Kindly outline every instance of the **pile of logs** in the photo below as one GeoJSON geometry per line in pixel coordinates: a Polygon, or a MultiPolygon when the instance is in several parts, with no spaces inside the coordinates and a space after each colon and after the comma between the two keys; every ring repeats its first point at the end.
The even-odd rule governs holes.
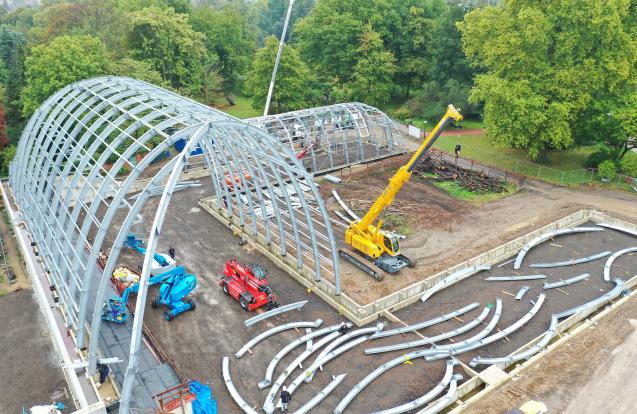
{"type": "Polygon", "coordinates": [[[458,166],[451,162],[441,159],[435,159],[427,156],[414,170],[415,173],[434,173],[436,177],[425,177],[435,181],[456,181],[464,188],[470,191],[481,194],[493,192],[502,193],[507,191],[504,185],[504,181],[497,178],[488,176],[484,171],[475,171],[458,166]]]}

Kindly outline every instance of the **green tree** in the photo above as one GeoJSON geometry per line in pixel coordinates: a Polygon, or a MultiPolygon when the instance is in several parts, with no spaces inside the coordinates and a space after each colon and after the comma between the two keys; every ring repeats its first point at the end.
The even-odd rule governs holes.
{"type": "Polygon", "coordinates": [[[358,60],[354,69],[351,87],[352,95],[354,99],[374,105],[378,105],[387,102],[391,96],[394,88],[393,78],[396,68],[394,62],[394,57],[391,52],[385,51],[383,42],[378,34],[371,29],[371,25],[368,25],[366,32],[362,36],[361,43],[358,50],[358,60]]]}
{"type": "MultiPolygon", "coordinates": [[[[298,51],[292,46],[286,44],[283,49],[280,65],[278,69],[276,82],[272,98],[270,113],[279,113],[311,107],[316,101],[316,93],[314,89],[314,79],[311,72],[301,58],[298,51]]],[[[279,42],[275,37],[271,36],[266,39],[265,46],[256,53],[253,66],[247,77],[245,87],[247,93],[252,96],[252,107],[259,110],[265,106],[270,81],[279,42]]]]}
{"type": "Polygon", "coordinates": [[[160,73],[154,69],[150,63],[145,61],[139,61],[128,58],[124,58],[113,62],[109,64],[108,69],[109,74],[120,76],[124,76],[148,82],[155,85],[165,87],[171,86],[164,80],[163,80],[160,73]]]}
{"type": "Polygon", "coordinates": [[[201,7],[195,8],[190,16],[190,22],[195,30],[205,35],[205,44],[208,51],[219,58],[219,71],[224,80],[223,89],[227,92],[237,91],[240,87],[241,81],[249,68],[257,48],[258,27],[253,23],[253,17],[242,8],[234,6],[227,6],[220,9],[215,9],[211,7],[201,7]]]}
{"type": "Polygon", "coordinates": [[[16,150],[16,145],[11,145],[7,147],[2,151],[0,151],[0,176],[7,177],[8,175],[10,161],[11,162],[15,156],[16,150]]]}
{"type": "Polygon", "coordinates": [[[322,78],[332,80],[336,84],[346,83],[350,81],[357,62],[357,53],[360,45],[360,41],[366,29],[366,24],[373,15],[374,1],[362,0],[343,1],[339,0],[320,0],[310,14],[295,25],[293,37],[297,41],[299,49],[304,59],[319,72],[322,78]]]}
{"type": "MultiPolygon", "coordinates": [[[[289,0],[257,0],[254,4],[254,8],[258,17],[258,26],[261,30],[264,36],[274,35],[280,38],[283,30],[283,26],[289,2],[289,0]]],[[[290,27],[294,27],[295,23],[300,19],[304,17],[311,11],[317,0],[296,0],[293,7],[290,22],[290,27]]],[[[289,30],[286,40],[289,42],[291,30],[289,30]]]]}
{"type": "Polygon", "coordinates": [[[67,85],[79,80],[89,78],[106,73],[108,58],[103,45],[97,38],[88,36],[59,36],[47,44],[34,46],[25,61],[26,71],[26,85],[21,94],[22,111],[25,118],[31,115],[40,104],[52,94],[67,85]]]}
{"type": "Polygon", "coordinates": [[[67,2],[55,3],[43,8],[33,16],[34,26],[29,33],[33,44],[45,43],[58,36],[65,35],[91,35],[99,38],[110,53],[117,57],[123,57],[125,52],[124,45],[124,36],[126,24],[125,10],[119,7],[115,0],[83,0],[79,2],[67,2]]]}
{"type": "Polygon", "coordinates": [[[504,145],[528,149],[530,156],[536,159],[547,148],[559,149],[566,148],[574,144],[573,128],[580,122],[591,102],[600,97],[615,97],[636,84],[637,45],[630,3],[624,0],[556,0],[549,2],[534,0],[506,1],[504,6],[477,9],[467,14],[463,23],[459,24],[465,52],[474,65],[485,72],[477,76],[470,98],[475,102],[484,102],[484,119],[488,136],[504,145]]]}
{"type": "MultiPolygon", "coordinates": [[[[20,102],[20,94],[24,86],[24,64],[26,45],[26,38],[23,34],[3,25],[0,29],[0,59],[3,63],[6,71],[5,95],[4,99],[8,124],[11,126],[17,124],[21,121],[21,112],[22,106],[20,102]]],[[[13,135],[11,138],[16,139],[13,135]]]]}
{"type": "Polygon", "coordinates": [[[134,12],[130,15],[131,27],[128,36],[131,57],[137,60],[149,62],[155,70],[159,72],[164,80],[168,81],[174,88],[184,89],[191,95],[198,96],[201,92],[204,85],[203,81],[214,67],[216,56],[211,56],[206,52],[203,34],[194,31],[189,24],[187,15],[175,13],[173,9],[169,8],[164,10],[156,7],[150,7],[134,12]]]}

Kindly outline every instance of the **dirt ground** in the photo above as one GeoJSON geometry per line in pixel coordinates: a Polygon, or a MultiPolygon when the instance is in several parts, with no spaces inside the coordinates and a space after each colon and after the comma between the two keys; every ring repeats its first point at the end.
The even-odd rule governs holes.
{"type": "Polygon", "coordinates": [[[66,382],[56,354],[53,348],[46,324],[40,311],[32,289],[23,289],[0,296],[0,324],[2,331],[0,338],[0,348],[2,352],[2,364],[0,364],[0,389],[4,392],[0,402],[0,413],[14,413],[21,412],[22,407],[30,407],[34,405],[48,404],[52,401],[61,401],[72,408],[66,393],[66,382]]]}
{"type": "Polygon", "coordinates": [[[628,302],[612,311],[590,330],[571,339],[558,349],[549,354],[520,375],[518,379],[501,387],[471,406],[466,410],[466,414],[500,414],[520,405],[530,399],[544,402],[551,413],[578,414],[627,414],[635,412],[637,405],[637,395],[634,391],[634,373],[637,368],[635,354],[637,343],[637,300],[633,297],[628,302]]]}
{"type": "MultiPolygon", "coordinates": [[[[40,311],[29,279],[28,279],[15,237],[3,217],[0,217],[0,236],[3,242],[7,261],[17,278],[14,284],[9,284],[4,271],[0,283],[0,324],[2,331],[0,338],[0,348],[2,352],[2,364],[0,364],[0,387],[3,391],[3,396],[0,400],[0,413],[19,413],[23,407],[44,404],[54,401],[61,401],[67,405],[71,404],[68,398],[65,379],[54,350],[46,324],[40,311]]],[[[0,203],[0,215],[4,215],[4,208],[0,203]]]]}
{"type": "MultiPolygon", "coordinates": [[[[211,383],[222,412],[239,412],[223,384],[220,368],[223,355],[231,358],[231,375],[242,396],[253,406],[260,407],[268,390],[259,391],[256,385],[263,378],[267,365],[276,352],[303,333],[291,331],[279,334],[256,346],[253,353],[237,360],[233,355],[248,339],[269,328],[285,322],[322,319],[325,327],[345,319],[260,255],[245,246],[239,246],[239,239],[224,226],[196,205],[198,199],[209,195],[210,190],[205,186],[178,192],[169,208],[162,231],[159,251],[166,251],[170,245],[176,248],[179,262],[198,277],[199,285],[193,295],[198,308],[167,323],[162,317],[163,310],[147,308],[145,320],[164,347],[170,352],[187,375],[211,383]],[[239,304],[223,294],[217,283],[225,261],[235,256],[244,262],[258,262],[268,269],[270,282],[282,304],[308,299],[309,303],[301,312],[292,312],[248,328],[241,323],[250,315],[239,308],[239,304]]],[[[418,303],[396,312],[395,316],[409,324],[435,317],[475,301],[481,302],[480,308],[460,317],[462,321],[452,320],[419,332],[428,336],[454,329],[474,318],[483,307],[501,297],[504,304],[504,312],[498,328],[502,329],[521,317],[531,308],[530,300],[534,300],[541,291],[542,282],[528,282],[532,287],[523,301],[516,301],[509,295],[516,293],[521,283],[493,283],[482,280],[485,276],[511,273],[511,264],[493,271],[475,276],[433,296],[426,304],[418,303]]],[[[502,341],[461,357],[467,363],[474,355],[501,356],[521,346],[547,329],[551,314],[595,298],[611,288],[599,276],[603,260],[576,268],[549,269],[546,273],[551,282],[587,271],[596,276],[584,282],[563,289],[569,294],[549,290],[547,301],[538,315],[521,330],[502,341]]],[[[435,385],[444,373],[444,361],[433,362],[417,361],[394,368],[364,390],[348,408],[348,412],[361,413],[395,406],[418,397],[435,385]]],[[[347,378],[321,406],[333,408],[350,389],[377,366],[402,354],[398,352],[378,355],[364,355],[363,348],[418,338],[414,333],[404,336],[382,339],[362,345],[332,363],[309,385],[304,384],[295,395],[295,404],[302,404],[330,381],[330,375],[348,373],[347,378]]],[[[554,261],[589,255],[604,250],[615,250],[631,245],[630,236],[609,230],[601,234],[588,234],[568,236],[532,250],[525,261],[525,265],[539,261],[554,261]]],[[[617,260],[613,276],[625,276],[637,270],[632,255],[617,260]]],[[[145,225],[139,225],[132,230],[142,233],[151,221],[158,200],[155,196],[144,209],[145,225]]],[[[141,256],[125,249],[119,261],[135,268],[141,261],[141,256]]],[[[279,364],[275,377],[304,348],[300,346],[279,364]]],[[[474,335],[477,331],[473,330],[455,341],[474,335]]],[[[151,287],[149,297],[156,293],[156,287],[151,287]]],[[[529,272],[530,268],[524,267],[519,272],[529,272]]],[[[389,327],[393,328],[400,325],[393,323],[389,327]]]]}
{"type": "MultiPolygon", "coordinates": [[[[411,235],[401,241],[401,252],[417,263],[414,269],[404,269],[395,276],[386,277],[382,282],[375,282],[367,275],[348,264],[343,265],[342,286],[346,294],[362,305],[459,263],[530,232],[579,210],[589,208],[607,212],[616,217],[632,221],[637,217],[637,194],[606,190],[591,186],[569,189],[527,179],[524,186],[513,195],[480,205],[476,205],[453,198],[444,191],[423,180],[411,180],[399,193],[390,212],[408,216],[415,229],[411,235]]],[[[320,190],[330,210],[342,210],[331,195],[331,190],[335,188],[345,202],[360,210],[381,193],[394,169],[385,160],[383,170],[372,166],[364,167],[340,184],[323,183],[320,190]]],[[[338,240],[342,240],[344,229],[334,225],[338,240]]]]}

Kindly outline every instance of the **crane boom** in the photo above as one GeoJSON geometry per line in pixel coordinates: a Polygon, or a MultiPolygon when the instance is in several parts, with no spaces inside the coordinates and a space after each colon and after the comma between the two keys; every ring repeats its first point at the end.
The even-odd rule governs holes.
{"type": "Polygon", "coordinates": [[[378,218],[387,207],[391,205],[396,195],[407,181],[411,178],[414,169],[426,154],[430,148],[435,142],[451,119],[458,121],[463,119],[462,115],[453,105],[449,105],[445,114],[430,133],[424,140],[408,162],[400,168],[389,180],[388,185],[380,196],[375,201],[369,210],[361,219],[352,222],[346,232],[346,242],[353,247],[369,257],[376,260],[376,264],[383,269],[392,273],[405,265],[412,263],[408,259],[401,255],[397,236],[381,231],[382,219],[375,223],[378,218]],[[400,256],[400,263],[396,264],[396,260],[389,260],[393,265],[387,265],[381,261],[384,254],[393,257],[400,256]]]}
{"type": "Polygon", "coordinates": [[[451,119],[458,121],[464,118],[453,105],[449,105],[445,114],[434,128],[421,144],[418,149],[407,163],[399,169],[389,181],[389,185],[385,189],[381,195],[376,200],[368,212],[361,218],[359,226],[364,229],[374,222],[384,209],[391,205],[395,196],[402,187],[410,178],[413,172],[414,167],[419,163],[426,154],[430,148],[435,142],[451,119]]]}

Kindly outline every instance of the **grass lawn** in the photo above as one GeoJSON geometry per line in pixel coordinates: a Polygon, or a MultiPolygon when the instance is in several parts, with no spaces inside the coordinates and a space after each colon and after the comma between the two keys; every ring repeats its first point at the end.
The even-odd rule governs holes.
{"type": "Polygon", "coordinates": [[[216,108],[217,109],[235,117],[242,119],[257,117],[263,114],[263,110],[255,110],[251,105],[252,102],[250,98],[242,96],[237,96],[235,105],[231,106],[227,106],[216,108]]]}
{"type": "Polygon", "coordinates": [[[512,194],[517,190],[517,185],[510,183],[505,183],[506,192],[500,193],[496,193],[494,192],[482,194],[470,191],[464,188],[456,181],[431,181],[433,185],[446,191],[450,195],[455,198],[470,202],[478,205],[497,200],[512,194]]]}

